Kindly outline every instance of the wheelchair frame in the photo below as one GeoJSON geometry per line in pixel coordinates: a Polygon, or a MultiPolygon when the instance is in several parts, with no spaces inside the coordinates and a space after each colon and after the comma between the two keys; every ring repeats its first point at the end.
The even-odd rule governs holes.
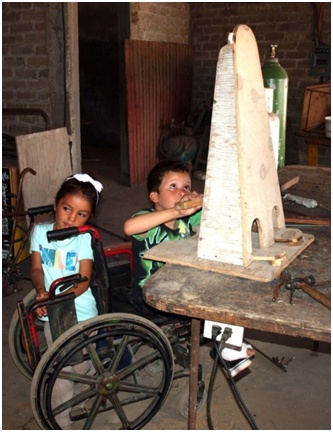
{"type": "MultiPolygon", "coordinates": [[[[50,298],[46,301],[36,303],[31,295],[26,305],[24,301],[18,302],[17,311],[13,318],[9,335],[12,356],[16,365],[25,376],[32,379],[31,392],[31,402],[34,415],[41,429],[60,429],[57,418],[61,412],[71,409],[70,419],[83,429],[89,429],[98,425],[98,429],[107,424],[107,429],[140,429],[152,419],[166,400],[174,379],[189,376],[190,356],[189,344],[185,347],[180,344],[186,341],[189,334],[189,322],[185,327],[174,319],[158,325],[136,314],[117,312],[110,312],[110,281],[101,281],[105,286],[93,291],[100,314],[94,318],[78,323],[73,322],[74,294],[53,295],[56,289],[64,290],[83,280],[79,274],[54,281],[50,289],[50,298]],[[56,325],[53,324],[53,334],[57,335],[52,345],[44,352],[44,348],[39,346],[34,311],[42,306],[56,310],[56,325]],[[80,393],[71,395],[69,399],[57,406],[53,402],[54,390],[57,380],[72,382],[85,388],[80,393]],[[95,371],[92,377],[75,371],[77,365],[90,361],[95,371]],[[179,365],[181,369],[176,372],[175,364],[179,365]],[[18,358],[25,355],[27,359],[18,358]]],[[[127,253],[130,267],[132,267],[132,255],[130,247],[122,247],[115,249],[103,249],[97,228],[87,225],[82,227],[52,231],[48,233],[48,239],[63,239],[88,232],[92,235],[94,255],[107,270],[106,258],[127,253]]],[[[197,408],[201,408],[205,401],[206,394],[200,365],[199,372],[197,408]]],[[[187,417],[189,396],[187,392],[180,404],[180,413],[187,417]]]]}

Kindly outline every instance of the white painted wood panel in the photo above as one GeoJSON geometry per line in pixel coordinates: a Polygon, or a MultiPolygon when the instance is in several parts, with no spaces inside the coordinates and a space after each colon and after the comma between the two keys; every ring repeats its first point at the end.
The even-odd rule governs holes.
{"type": "Polygon", "coordinates": [[[235,42],[221,48],[217,66],[212,121],[203,205],[203,217],[200,229],[197,253],[198,257],[237,265],[247,266],[253,261],[253,248],[251,234],[253,222],[257,221],[259,228],[259,248],[268,248],[274,244],[274,228],[285,228],[284,216],[271,136],[259,56],[255,38],[250,28],[245,25],[234,28],[235,42]]]}
{"type": "Polygon", "coordinates": [[[29,173],[25,175],[22,188],[24,205],[25,209],[37,206],[53,204],[56,193],[60,186],[67,176],[72,175],[69,140],[66,128],[62,128],[53,130],[26,135],[18,136],[15,138],[18,158],[19,171],[22,172],[25,168],[29,167],[36,171],[36,176],[29,173]]]}

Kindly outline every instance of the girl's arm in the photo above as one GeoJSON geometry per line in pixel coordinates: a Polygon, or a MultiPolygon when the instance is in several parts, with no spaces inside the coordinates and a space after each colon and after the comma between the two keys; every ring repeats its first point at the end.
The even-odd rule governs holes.
{"type": "Polygon", "coordinates": [[[83,275],[89,279],[85,282],[78,283],[76,287],[72,287],[63,292],[65,293],[69,293],[73,292],[77,298],[79,296],[82,294],[89,288],[91,280],[93,265],[93,261],[89,259],[85,259],[80,261],[79,266],[79,272],[83,278],[83,275]]]}
{"type": "MultiPolygon", "coordinates": [[[[36,296],[37,301],[47,300],[50,294],[46,290],[44,280],[44,274],[41,261],[40,253],[35,251],[31,255],[31,277],[33,285],[36,290],[37,295],[36,296]]],[[[47,312],[46,307],[41,307],[36,310],[38,317],[47,316],[47,312]]]]}
{"type": "Polygon", "coordinates": [[[40,253],[35,251],[36,252],[32,252],[31,257],[31,277],[34,288],[36,289],[37,295],[45,293],[46,291],[44,280],[44,271],[43,273],[41,258],[40,253]]]}
{"type": "MultiPolygon", "coordinates": [[[[36,300],[39,301],[48,299],[49,294],[46,290],[44,282],[44,272],[43,272],[40,254],[37,252],[32,252],[31,259],[31,276],[34,288],[35,288],[37,293],[36,300]]],[[[72,287],[63,293],[69,293],[73,292],[76,297],[82,294],[89,288],[92,274],[93,262],[91,259],[80,260],[79,270],[80,276],[85,276],[89,279],[85,282],[79,283],[76,287],[72,287]]],[[[47,316],[47,312],[46,307],[41,307],[36,310],[38,317],[47,316]]]]}
{"type": "MultiPolygon", "coordinates": [[[[45,287],[44,280],[44,272],[43,272],[40,254],[37,252],[32,252],[31,259],[31,276],[33,285],[36,290],[37,294],[37,300],[48,298],[48,294],[45,287]]],[[[74,292],[76,297],[80,295],[86,291],[89,287],[92,274],[93,261],[89,259],[85,259],[80,261],[79,272],[81,276],[85,276],[89,279],[85,282],[79,283],[76,288],[73,287],[65,291],[67,293],[74,292]]]]}

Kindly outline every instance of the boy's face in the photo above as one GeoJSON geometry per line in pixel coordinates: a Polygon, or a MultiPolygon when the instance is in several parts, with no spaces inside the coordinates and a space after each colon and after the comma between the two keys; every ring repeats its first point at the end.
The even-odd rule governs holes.
{"type": "Polygon", "coordinates": [[[191,193],[191,180],[190,175],[186,172],[176,172],[170,171],[165,174],[160,186],[159,192],[152,192],[149,197],[154,204],[156,210],[160,210],[172,208],[178,203],[183,196],[191,193]]]}

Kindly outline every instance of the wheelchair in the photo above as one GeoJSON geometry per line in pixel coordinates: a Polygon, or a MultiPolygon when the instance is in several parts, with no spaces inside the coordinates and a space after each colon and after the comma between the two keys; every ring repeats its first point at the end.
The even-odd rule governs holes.
{"type": "MultiPolygon", "coordinates": [[[[18,304],[10,325],[9,334],[9,347],[15,365],[26,378],[31,379],[31,404],[34,416],[41,429],[61,429],[57,421],[57,415],[67,411],[73,424],[72,429],[141,429],[155,416],[167,398],[175,379],[189,376],[190,356],[190,322],[169,317],[154,322],[126,308],[126,304],[112,301],[130,289],[132,257],[130,244],[116,248],[103,248],[98,231],[94,226],[86,226],[47,232],[49,241],[60,240],[87,232],[91,234],[94,260],[91,288],[96,300],[99,316],[77,323],[74,302],[74,294],[66,294],[66,289],[83,280],[79,274],[54,281],[50,288],[48,300],[37,303],[34,289],[18,304]],[[75,394],[57,405],[52,399],[56,381],[64,384],[75,383],[75,394]],[[48,348],[44,338],[43,322],[36,318],[35,310],[42,305],[47,307],[53,342],[48,348]],[[82,372],[80,365],[91,365],[91,373],[82,372]],[[61,295],[55,295],[55,289],[61,290],[61,295]],[[112,285],[112,280],[118,281],[118,286],[112,285]]],[[[205,386],[200,365],[199,372],[197,409],[203,408],[206,397],[205,386]]],[[[188,391],[180,397],[180,413],[187,418],[189,397],[188,391]]]]}

